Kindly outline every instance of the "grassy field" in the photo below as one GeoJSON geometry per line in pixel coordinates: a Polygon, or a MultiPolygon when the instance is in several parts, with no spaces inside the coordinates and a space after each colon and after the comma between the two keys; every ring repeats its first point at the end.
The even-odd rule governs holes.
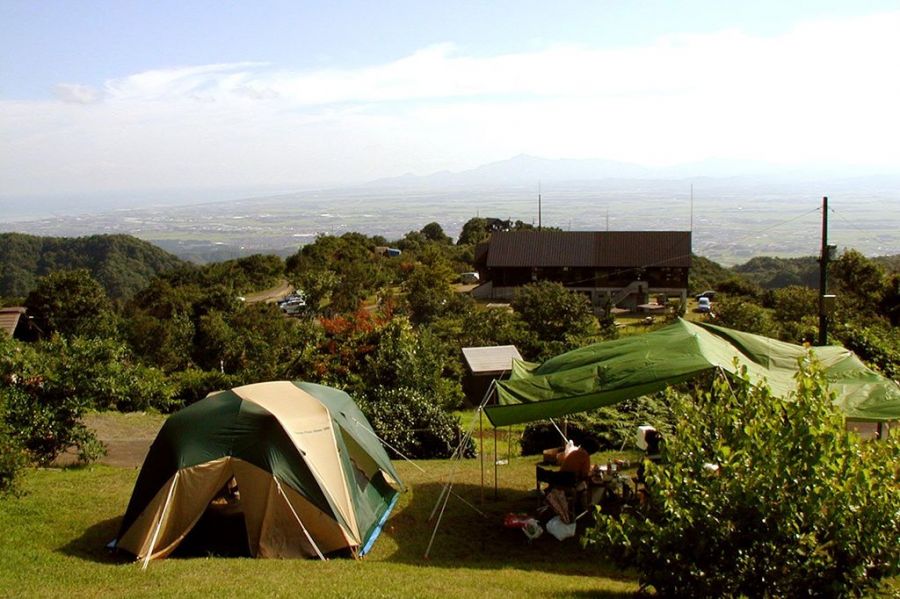
{"type": "Polygon", "coordinates": [[[0,597],[193,596],[428,597],[526,596],[531,597],[628,597],[637,591],[636,577],[600,562],[592,552],[582,549],[575,538],[560,542],[546,534],[529,544],[521,531],[502,528],[504,513],[533,511],[538,501],[532,494],[535,458],[514,457],[499,468],[498,499],[494,500],[492,442],[487,447],[485,502],[481,504],[481,467],[478,459],[457,464],[447,461],[423,461],[413,464],[398,460],[397,466],[408,487],[371,553],[363,560],[336,559],[325,562],[309,560],[262,560],[211,557],[170,559],[153,562],[146,572],[126,557],[109,553],[103,546],[114,537],[137,474],[137,469],[103,465],[81,468],[31,470],[24,480],[25,495],[0,501],[0,597]],[[483,516],[454,496],[449,503],[428,560],[424,558],[434,523],[427,521],[445,479],[455,469],[455,491],[483,512],[483,516]]]}

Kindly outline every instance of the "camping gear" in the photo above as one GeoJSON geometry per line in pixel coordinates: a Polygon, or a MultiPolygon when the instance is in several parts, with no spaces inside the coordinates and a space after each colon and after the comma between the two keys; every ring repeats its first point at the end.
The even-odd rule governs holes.
{"type": "Polygon", "coordinates": [[[279,381],[254,384],[214,393],[169,417],[150,449],[134,488],[115,545],[146,561],[169,556],[193,531],[201,518],[236,516],[243,539],[233,539],[256,557],[321,557],[333,552],[344,552],[358,558],[369,550],[398,498],[400,479],[366,418],[346,393],[329,387],[302,382],[279,381]]]}
{"type": "Polygon", "coordinates": [[[714,369],[733,374],[737,368],[745,367],[752,382],[767,384],[775,396],[785,397],[795,388],[794,377],[799,367],[798,362],[810,352],[822,365],[836,404],[850,420],[882,422],[900,419],[900,385],[870,370],[848,349],[835,346],[805,347],[705,323],[694,323],[679,319],[657,331],[592,345],[557,356],[541,364],[514,361],[510,379],[496,382],[498,405],[485,405],[484,412],[495,427],[557,417],[610,405],[629,398],[650,394],[714,369]]]}

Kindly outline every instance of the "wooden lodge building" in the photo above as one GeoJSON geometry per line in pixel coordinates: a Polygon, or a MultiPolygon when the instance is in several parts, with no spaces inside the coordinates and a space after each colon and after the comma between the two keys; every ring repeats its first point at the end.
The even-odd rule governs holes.
{"type": "Polygon", "coordinates": [[[603,309],[608,305],[632,309],[649,303],[650,299],[660,296],[687,298],[688,276],[691,263],[691,231],[626,231],[604,232],[516,231],[493,233],[490,239],[477,247],[475,261],[482,284],[471,292],[478,299],[511,299],[518,287],[541,280],[558,282],[572,290],[588,294],[595,309],[603,309]]]}

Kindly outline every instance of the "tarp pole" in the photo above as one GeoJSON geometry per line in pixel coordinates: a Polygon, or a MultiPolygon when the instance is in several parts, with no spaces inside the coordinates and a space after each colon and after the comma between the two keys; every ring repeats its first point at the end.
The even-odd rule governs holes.
{"type": "Polygon", "coordinates": [[[494,499],[497,500],[498,496],[498,429],[494,426],[494,499]]]}
{"type": "Polygon", "coordinates": [[[483,506],[484,502],[485,471],[484,462],[484,448],[483,425],[483,412],[479,409],[479,450],[481,474],[481,481],[480,502],[483,506]]]}
{"type": "Polygon", "coordinates": [[[548,419],[560,435],[562,437],[564,444],[568,443],[568,439],[564,433],[558,426],[552,418],[548,419]]]}
{"type": "MultiPolygon", "coordinates": [[[[457,464],[451,471],[444,489],[439,497],[431,514],[429,521],[433,519],[439,505],[443,503],[428,546],[424,557],[427,559],[432,545],[438,529],[452,489],[453,481],[457,464]]],[[[464,448],[471,437],[475,426],[474,421],[470,425],[469,429],[457,448],[456,457],[457,461],[462,459],[464,448]]],[[[479,419],[481,419],[484,407],[487,403],[495,387],[497,380],[493,379],[486,392],[478,409],[479,419]]],[[[484,486],[482,482],[482,496],[484,486]]]]}
{"type": "Polygon", "coordinates": [[[151,540],[150,545],[144,560],[142,567],[142,571],[146,570],[153,553],[162,525],[166,518],[180,473],[180,471],[177,471],[174,477],[168,493],[167,498],[158,522],[151,540]]]}

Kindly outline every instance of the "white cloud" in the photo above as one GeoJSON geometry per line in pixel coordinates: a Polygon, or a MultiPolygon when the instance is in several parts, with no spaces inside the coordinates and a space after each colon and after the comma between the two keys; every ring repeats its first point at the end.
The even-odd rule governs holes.
{"type": "Polygon", "coordinates": [[[448,43],[427,47],[394,62],[355,69],[325,69],[296,72],[251,62],[149,70],[105,83],[102,92],[85,85],[61,84],[55,89],[58,101],[0,103],[0,187],[7,193],[124,188],[277,184],[292,185],[352,182],[403,172],[463,168],[525,152],[551,157],[600,157],[649,164],[671,164],[709,158],[753,159],[788,164],[848,164],[900,170],[896,141],[900,136],[900,80],[892,75],[894,58],[900,55],[900,11],[867,17],[809,23],[783,35],[763,38],[732,30],[709,35],[668,36],[649,46],[607,50],[559,45],[537,51],[476,58],[448,43]]]}
{"type": "Polygon", "coordinates": [[[76,84],[59,83],[54,88],[54,94],[60,101],[68,103],[85,104],[91,104],[100,100],[101,96],[100,92],[91,86],[76,84]]]}

